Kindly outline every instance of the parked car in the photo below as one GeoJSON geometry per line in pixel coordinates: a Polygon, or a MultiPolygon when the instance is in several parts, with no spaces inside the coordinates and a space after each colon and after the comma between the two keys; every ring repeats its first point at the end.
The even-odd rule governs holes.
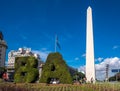
{"type": "Polygon", "coordinates": [[[52,79],[51,78],[50,84],[59,84],[60,81],[55,79],[56,78],[52,79]]]}

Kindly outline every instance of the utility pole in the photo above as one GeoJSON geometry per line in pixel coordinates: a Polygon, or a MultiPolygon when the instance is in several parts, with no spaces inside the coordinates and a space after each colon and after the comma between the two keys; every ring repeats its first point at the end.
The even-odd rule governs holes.
{"type": "Polygon", "coordinates": [[[108,74],[109,68],[109,64],[107,64],[106,67],[106,81],[108,81],[108,74]]]}

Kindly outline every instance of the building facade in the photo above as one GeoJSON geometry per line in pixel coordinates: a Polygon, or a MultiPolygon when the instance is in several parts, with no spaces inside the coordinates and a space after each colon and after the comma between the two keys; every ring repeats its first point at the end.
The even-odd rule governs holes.
{"type": "Polygon", "coordinates": [[[0,34],[0,67],[5,67],[5,62],[6,54],[7,44],[3,38],[3,35],[1,31],[0,34]]]}
{"type": "Polygon", "coordinates": [[[32,48],[19,48],[19,49],[15,51],[16,50],[11,50],[8,54],[8,66],[6,67],[10,68],[14,68],[15,60],[16,57],[22,57],[33,56],[38,59],[39,62],[40,60],[40,59],[39,55],[32,52],[31,49],[32,48]]]}

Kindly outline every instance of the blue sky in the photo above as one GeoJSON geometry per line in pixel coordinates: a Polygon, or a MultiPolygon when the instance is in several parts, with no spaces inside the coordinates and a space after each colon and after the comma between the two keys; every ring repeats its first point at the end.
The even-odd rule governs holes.
{"type": "Polygon", "coordinates": [[[7,53],[11,50],[16,50],[20,47],[28,47],[32,48],[32,50],[42,54],[44,58],[49,52],[54,52],[54,46],[55,34],[57,34],[59,39],[59,42],[61,46],[61,50],[57,49],[63,56],[66,61],[68,65],[73,67],[78,68],[85,65],[85,60],[86,38],[86,11],[89,5],[90,6],[92,7],[93,15],[94,40],[96,65],[102,62],[107,58],[112,58],[116,57],[119,58],[120,56],[120,36],[119,38],[120,32],[120,0],[1,0],[0,3],[0,30],[2,30],[5,39],[8,45],[7,53]]]}

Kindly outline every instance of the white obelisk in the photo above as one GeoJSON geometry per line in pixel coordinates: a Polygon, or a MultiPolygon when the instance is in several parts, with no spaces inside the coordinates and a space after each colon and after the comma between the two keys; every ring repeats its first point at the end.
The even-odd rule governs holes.
{"type": "Polygon", "coordinates": [[[94,49],[93,34],[93,30],[92,15],[92,10],[90,6],[89,6],[87,10],[87,19],[86,34],[86,76],[87,82],[95,82],[95,70],[94,55],[94,49]]]}

